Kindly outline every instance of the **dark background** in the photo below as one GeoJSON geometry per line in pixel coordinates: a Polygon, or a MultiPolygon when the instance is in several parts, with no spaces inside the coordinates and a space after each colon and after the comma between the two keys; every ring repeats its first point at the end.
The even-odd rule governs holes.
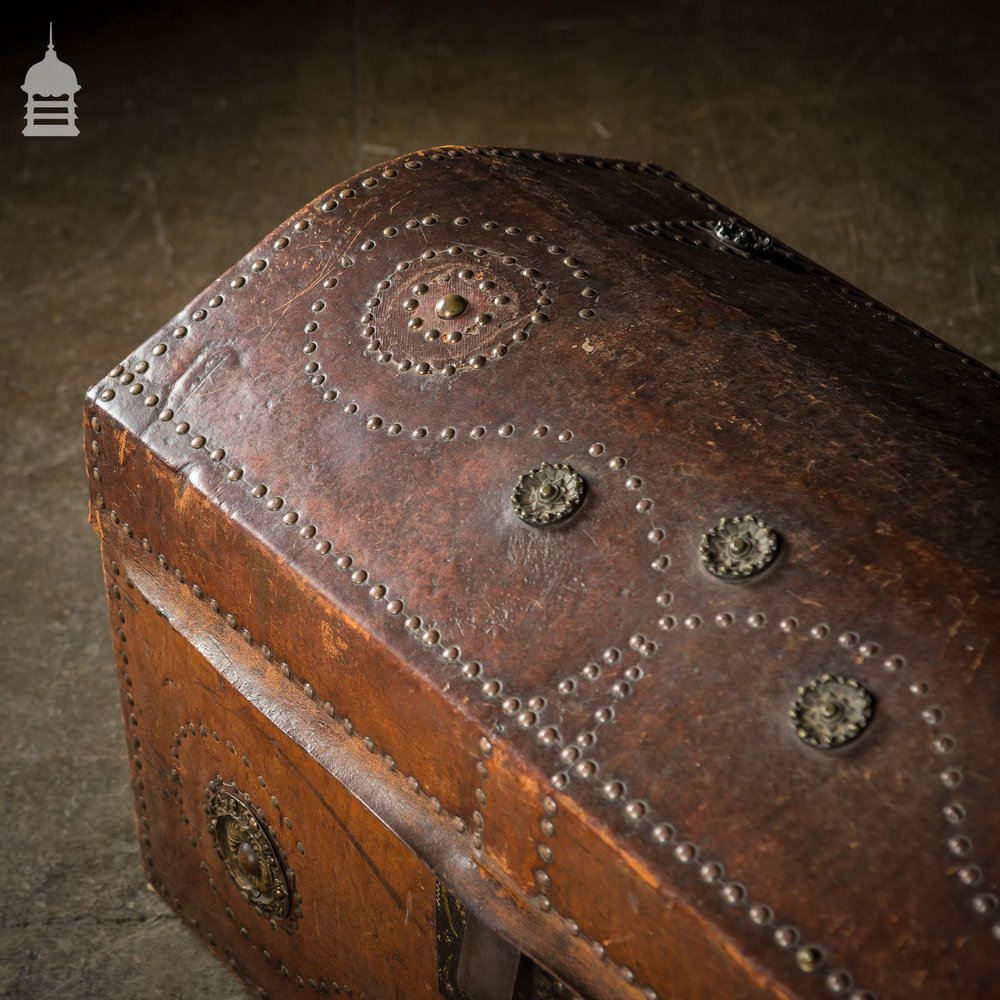
{"type": "Polygon", "coordinates": [[[84,390],[291,212],[354,171],[400,152],[440,143],[492,143],[660,162],[882,301],[989,365],[1000,366],[1000,116],[1000,22],[993,3],[762,2],[612,3],[342,2],[37,7],[0,31],[0,435],[3,557],[0,561],[0,795],[0,996],[22,998],[239,998],[241,989],[147,888],[139,867],[96,539],[87,525],[80,411],[84,390]],[[44,55],[50,16],[58,55],[78,73],[79,138],[23,138],[24,72],[44,55]]]}

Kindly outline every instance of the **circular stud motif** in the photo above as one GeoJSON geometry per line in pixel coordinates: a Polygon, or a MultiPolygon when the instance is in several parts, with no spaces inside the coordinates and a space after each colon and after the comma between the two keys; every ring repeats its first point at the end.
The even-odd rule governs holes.
{"type": "Polygon", "coordinates": [[[870,692],[856,680],[839,675],[824,674],[798,690],[798,696],[788,714],[799,738],[809,745],[823,749],[833,749],[856,739],[867,726],[872,716],[874,700],[870,692]]]}
{"type": "Polygon", "coordinates": [[[773,562],[778,550],[778,536],[772,528],[757,517],[748,514],[734,518],[722,517],[718,524],[703,536],[700,545],[700,558],[707,571],[720,579],[741,580],[761,572],[773,562]]]}
{"type": "Polygon", "coordinates": [[[424,251],[418,258],[398,262],[395,271],[379,280],[360,318],[366,353],[383,363],[393,362],[401,370],[421,376],[482,369],[488,362],[504,357],[512,344],[528,340],[534,328],[548,320],[547,308],[553,303],[548,285],[537,270],[518,264],[518,258],[463,243],[424,251]]]}
{"type": "Polygon", "coordinates": [[[288,915],[290,899],[288,884],[275,848],[245,795],[234,785],[217,778],[208,784],[206,810],[216,850],[241,893],[259,914],[271,918],[282,918],[288,915]]]}
{"type": "Polygon", "coordinates": [[[511,502],[518,517],[530,525],[547,526],[563,521],[572,515],[582,504],[586,490],[586,481],[567,464],[552,464],[543,462],[541,466],[526,473],[520,477],[511,495],[511,502]]]}

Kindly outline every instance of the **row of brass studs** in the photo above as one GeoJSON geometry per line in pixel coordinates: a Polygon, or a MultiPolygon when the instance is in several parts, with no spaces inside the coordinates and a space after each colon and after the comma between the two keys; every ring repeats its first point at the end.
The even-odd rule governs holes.
{"type": "MultiPolygon", "coordinates": [[[[854,639],[846,633],[841,637],[841,645],[847,645],[851,642],[857,642],[856,638],[854,639]]],[[[816,636],[817,638],[821,637],[817,630],[821,628],[823,629],[823,635],[825,635],[827,631],[825,626],[816,626],[812,631],[816,636]]],[[[894,665],[893,665],[892,669],[897,669],[898,663],[899,658],[890,658],[890,660],[894,661],[894,665]]],[[[925,685],[913,685],[915,693],[919,693],[915,690],[918,686],[921,688],[921,694],[926,687],[925,685]]],[[[873,644],[865,643],[858,649],[864,649],[871,645],[874,651],[875,648],[873,644]]],[[[968,838],[954,838],[957,847],[959,845],[959,841],[962,841],[968,838]]],[[[808,965],[808,956],[804,956],[803,961],[808,965]]],[[[785,624],[783,620],[782,625],[783,630],[787,631],[789,630],[785,628],[785,624]]],[[[887,659],[886,664],[887,669],[889,669],[889,661],[887,659]]],[[[837,982],[841,982],[843,980],[838,977],[837,982]]],[[[761,910],[761,914],[765,911],[761,910]]],[[[763,617],[761,616],[754,616],[757,617],[763,617]]],[[[722,615],[718,617],[723,617],[722,615]]],[[[867,653],[864,655],[868,655],[867,653]]],[[[973,867],[975,866],[970,866],[973,867]]]]}
{"type": "MultiPolygon", "coordinates": [[[[140,742],[136,735],[131,741],[136,752],[133,759],[136,772],[134,780],[136,800],[140,810],[141,843],[151,883],[171,904],[179,914],[184,909],[179,898],[171,896],[168,886],[163,882],[158,882],[155,873],[155,863],[151,853],[150,824],[146,814],[145,786],[142,777],[142,759],[139,755],[140,742]]],[[[121,610],[122,591],[116,582],[110,586],[110,595],[118,609],[114,616],[117,623],[116,637],[123,646],[128,641],[124,629],[124,615],[121,610]]],[[[127,719],[131,726],[138,727],[138,721],[135,711],[136,702],[133,693],[133,681],[128,672],[122,672],[121,677],[124,687],[124,699],[129,709],[127,719]]],[[[188,920],[192,927],[204,936],[210,946],[217,949],[218,944],[214,934],[202,931],[198,918],[193,917],[188,920]]],[[[241,973],[241,978],[252,986],[256,987],[261,1000],[267,1000],[268,992],[241,973]]],[[[112,576],[120,577],[120,568],[113,560],[110,565],[112,576]]],[[[296,975],[295,979],[300,985],[313,984],[313,980],[296,975]]],[[[123,649],[119,656],[125,668],[129,665],[128,655],[123,649]]],[[[281,963],[280,970],[286,978],[291,978],[291,972],[281,963]]],[[[265,950],[262,954],[266,961],[272,961],[270,954],[265,950]]],[[[133,581],[126,577],[125,582],[128,587],[134,587],[133,581]]],[[[227,914],[234,920],[236,914],[228,907],[227,914]]],[[[230,952],[229,965],[234,966],[235,960],[230,952]]],[[[208,735],[208,730],[201,726],[202,735],[208,735]]],[[[100,431],[99,420],[96,425],[95,432],[100,431]]],[[[144,603],[149,603],[144,595],[140,595],[144,603]]],[[[228,743],[230,750],[236,752],[232,744],[228,743]]],[[[244,764],[249,768],[249,763],[244,756],[244,764]]],[[[244,935],[248,933],[245,928],[240,928],[244,935]]],[[[192,844],[198,844],[193,837],[192,844]]],[[[365,996],[363,991],[358,997],[365,996]]]]}
{"type": "MultiPolygon", "coordinates": [[[[500,680],[481,680],[481,665],[475,662],[461,663],[461,649],[447,642],[439,630],[415,615],[405,617],[405,625],[424,645],[437,647],[443,658],[461,666],[463,675],[470,679],[480,678],[484,695],[490,699],[499,697],[504,686],[500,680]]],[[[356,568],[350,555],[342,554],[335,559],[339,569],[352,569],[351,580],[358,585],[370,583],[368,571],[356,568]]],[[[192,448],[209,451],[209,445],[205,436],[193,433],[186,420],[175,423],[176,433],[186,436],[192,448]]],[[[522,713],[513,707],[508,714],[518,714],[518,721],[526,728],[531,728],[537,721],[539,708],[522,713]]],[[[670,555],[660,554],[649,564],[655,572],[664,572],[670,565],[670,555]]],[[[636,491],[642,487],[643,479],[630,474],[623,482],[625,490],[636,491]]],[[[608,461],[608,467],[614,471],[625,470],[628,460],[623,456],[615,456],[608,461]]],[[[271,497],[265,501],[270,512],[279,512],[286,506],[282,497],[271,497]]],[[[639,514],[649,514],[653,507],[653,501],[643,497],[634,506],[639,514]]],[[[282,519],[287,526],[299,525],[300,516],[296,510],[283,512],[282,519]]],[[[308,523],[299,528],[299,534],[305,539],[316,539],[317,527],[308,523]]],[[[648,540],[657,546],[664,541],[664,532],[659,527],[648,531],[648,540]]],[[[369,593],[373,600],[382,600],[386,595],[386,587],[377,584],[370,586],[369,593]]],[[[251,489],[250,496],[262,500],[269,495],[267,485],[259,484],[251,489]]],[[[389,600],[385,608],[392,616],[401,614],[403,607],[401,600],[389,600]]],[[[230,483],[243,480],[244,470],[236,465],[226,474],[230,483]]],[[[316,551],[323,556],[330,553],[333,547],[329,541],[322,539],[315,542],[316,551]]],[[[224,448],[213,448],[209,456],[213,462],[220,462],[228,456],[224,448]]],[[[588,450],[590,455],[598,458],[605,453],[605,445],[595,442],[588,450]]],[[[167,422],[174,420],[176,413],[168,408],[160,412],[160,419],[167,422]]],[[[503,704],[506,712],[509,705],[520,704],[520,700],[508,692],[503,704]]],[[[574,435],[566,430],[559,435],[560,439],[570,440],[574,435]]],[[[544,699],[529,699],[529,706],[544,699]]],[[[500,427],[500,435],[504,436],[505,427],[500,427]]]]}
{"type": "MultiPolygon", "coordinates": [[[[327,715],[332,719],[339,722],[348,735],[360,739],[369,753],[376,754],[376,744],[370,737],[359,735],[350,719],[339,715],[331,701],[322,701],[322,696],[315,691],[310,683],[295,673],[287,662],[278,660],[273,650],[265,645],[259,645],[247,628],[241,629],[238,621],[234,615],[228,613],[196,583],[191,583],[179,568],[172,568],[162,553],[156,559],[163,572],[174,577],[182,585],[189,586],[192,593],[197,600],[207,602],[209,608],[224,619],[229,628],[240,633],[249,646],[258,650],[263,657],[277,668],[282,675],[300,686],[308,698],[321,701],[327,715]]],[[[420,796],[425,797],[434,812],[447,816],[459,832],[465,832],[465,823],[461,817],[448,812],[435,797],[412,775],[401,774],[411,791],[420,796]]],[[[131,538],[135,536],[130,525],[121,521],[118,513],[111,509],[108,513],[112,523],[131,538]]],[[[383,759],[390,772],[398,770],[395,760],[389,753],[382,753],[383,759]]],[[[385,590],[377,585],[370,590],[371,599],[380,599],[385,596],[385,590]]],[[[153,551],[148,539],[142,539],[143,548],[149,553],[153,551]]]]}
{"type": "MultiPolygon", "coordinates": [[[[572,771],[579,778],[586,780],[598,778],[602,781],[601,789],[605,797],[620,804],[626,817],[634,824],[649,818],[652,838],[656,844],[672,847],[672,858],[684,865],[697,864],[699,877],[708,885],[719,885],[723,900],[733,906],[746,906],[748,915],[753,925],[774,927],[773,939],[778,948],[795,949],[794,958],[797,966],[805,972],[814,972],[825,964],[826,957],[822,949],[812,944],[803,944],[801,932],[790,924],[776,924],[774,910],[765,904],[750,901],[744,884],[727,879],[725,870],[719,862],[701,858],[697,844],[682,839],[670,823],[653,820],[646,803],[640,799],[630,798],[625,782],[609,776],[600,777],[600,765],[593,753],[597,740],[596,728],[614,718],[614,708],[610,707],[596,711],[594,729],[580,734],[577,740],[558,751],[563,762],[573,764],[572,771]],[[581,747],[589,756],[581,760],[581,747]]],[[[826,985],[831,992],[838,995],[845,994],[853,985],[853,977],[843,969],[834,969],[826,974],[826,985]]],[[[569,774],[562,772],[553,776],[553,786],[558,790],[565,790],[569,784],[569,774]]],[[[873,996],[868,990],[858,989],[851,994],[851,1000],[873,1000],[873,996]]],[[[758,628],[764,624],[763,615],[751,615],[747,622],[749,627],[758,628]]],[[[717,624],[726,628],[733,620],[731,615],[720,615],[717,624]]],[[[793,627],[787,618],[782,623],[782,631],[789,632],[793,627]]]]}
{"type": "MultiPolygon", "coordinates": [[[[730,213],[727,217],[717,220],[652,221],[634,224],[629,227],[632,232],[674,241],[689,246],[718,250],[761,260],[782,259],[793,264],[807,274],[828,284],[878,317],[896,324],[934,348],[950,355],[962,355],[958,350],[889,308],[874,300],[836,275],[816,265],[789,248],[776,242],[772,237],[730,213]]],[[[1000,373],[971,357],[963,355],[958,359],[965,367],[978,372],[995,383],[1000,383],[1000,373]]]]}
{"type": "MultiPolygon", "coordinates": [[[[825,749],[840,747],[858,737],[871,720],[873,703],[872,694],[856,680],[824,675],[798,690],[798,697],[788,712],[797,735],[808,745],[825,749]]],[[[702,537],[699,550],[701,563],[710,574],[724,580],[743,580],[760,573],[773,563],[778,551],[778,537],[775,531],[761,519],[749,514],[736,517],[725,517],[702,537]]],[[[568,465],[545,463],[520,477],[510,498],[517,517],[534,526],[553,525],[565,521],[579,509],[585,497],[585,480],[568,465]]],[[[628,682],[622,681],[615,693],[622,698],[631,690],[628,682]]],[[[588,762],[582,761],[577,767],[586,767],[588,762]]]]}
{"type": "MultiPolygon", "coordinates": [[[[773,563],[778,553],[779,540],[775,531],[761,519],[750,514],[724,518],[702,537],[699,549],[701,563],[709,573],[718,578],[728,580],[743,580],[761,573],[773,563]]],[[[543,462],[539,467],[532,469],[520,476],[511,494],[511,503],[517,516],[527,523],[539,527],[558,524],[570,518],[583,504],[586,494],[586,481],[568,464],[543,462]]]]}
{"type": "MultiPolygon", "coordinates": [[[[230,628],[238,631],[238,624],[234,616],[225,614],[214,600],[210,599],[197,584],[189,584],[197,600],[208,600],[210,606],[220,615],[224,615],[230,628]]],[[[488,775],[486,764],[492,754],[492,743],[484,737],[480,742],[480,754],[483,759],[482,766],[477,765],[477,773],[480,779],[480,788],[488,775]]],[[[574,936],[581,936],[579,925],[570,918],[564,918],[553,910],[548,902],[542,903],[539,897],[539,905],[547,912],[552,911],[554,915],[563,919],[568,932],[574,936]]],[[[611,962],[604,947],[600,942],[592,941],[591,945],[599,960],[611,962]]],[[[111,521],[131,538],[135,534],[111,511],[111,521]]],[[[635,975],[626,966],[617,966],[626,982],[635,983],[635,975]]],[[[413,778],[408,776],[407,783],[409,788],[416,793],[428,794],[413,778]]],[[[554,816],[556,805],[554,799],[546,798],[544,805],[547,815],[554,816]]],[[[187,577],[178,569],[174,569],[173,574],[181,584],[188,584],[187,577]]],[[[649,987],[642,987],[647,1000],[657,1000],[657,994],[649,987]]],[[[429,801],[435,812],[444,812],[437,798],[431,797],[429,801]]],[[[160,568],[170,575],[171,569],[162,555],[159,560],[160,568]]],[[[473,834],[473,845],[481,849],[481,842],[477,845],[475,839],[481,829],[474,815],[477,832],[473,834]]],[[[350,735],[357,735],[349,721],[344,719],[345,727],[350,735]]],[[[243,629],[243,635],[251,646],[257,645],[247,631],[243,629]]],[[[386,755],[386,762],[392,772],[396,770],[395,762],[386,755]]],[[[265,647],[259,647],[266,658],[273,659],[273,654],[265,647]]],[[[477,803],[485,809],[485,790],[483,796],[477,796],[477,803]]],[[[370,751],[374,751],[374,744],[366,736],[365,745],[370,751]]],[[[453,817],[460,832],[464,827],[459,817],[453,817]]],[[[286,678],[292,675],[286,664],[281,663],[286,678]]],[[[196,730],[203,735],[211,735],[205,727],[196,730]]],[[[313,697],[311,687],[304,683],[308,696],[313,697]]],[[[291,978],[286,968],[281,966],[282,975],[291,978]]],[[[249,761],[243,757],[244,766],[249,767],[249,761]]],[[[332,707],[327,703],[328,714],[332,714],[332,707]]],[[[233,746],[227,742],[231,752],[236,752],[233,746]]],[[[209,943],[217,946],[213,936],[209,943]]],[[[539,855],[544,862],[545,858],[540,850],[539,855]]],[[[175,909],[180,904],[175,900],[175,909]]]]}
{"type": "MultiPolygon", "coordinates": [[[[525,726],[534,725],[538,713],[544,706],[544,699],[538,698],[533,698],[528,701],[528,711],[518,713],[519,719],[525,715],[525,726]]],[[[492,699],[500,696],[501,684],[497,681],[488,681],[483,685],[484,695],[492,699]]],[[[462,673],[470,679],[479,678],[480,674],[479,664],[464,664],[462,673]],[[469,666],[474,666],[476,671],[468,670],[469,666]]],[[[508,691],[504,703],[504,710],[509,713],[514,712],[520,707],[519,699],[512,697],[508,691]]],[[[619,471],[625,468],[627,461],[624,457],[614,457],[609,462],[609,466],[612,470],[619,471]]],[[[647,513],[653,508],[653,501],[644,499],[637,502],[636,508],[639,513],[647,513]]],[[[611,962],[605,951],[604,947],[598,942],[592,942],[595,953],[602,960],[611,962]]],[[[371,588],[371,595],[373,599],[381,600],[386,596],[384,587],[377,585],[371,588]]],[[[424,791],[413,777],[406,779],[409,786],[416,794],[424,791]]],[[[604,454],[604,446],[600,444],[593,444],[590,449],[590,453],[596,457],[604,454]]],[[[629,982],[634,982],[634,975],[627,967],[621,966],[622,976],[629,982]]],[[[626,484],[628,489],[638,489],[642,481],[632,476],[630,481],[626,484]]],[[[438,642],[445,642],[436,634],[427,637],[422,631],[421,637],[425,643],[431,640],[438,642]]],[[[656,1000],[656,993],[650,987],[643,987],[644,992],[649,1000],[656,1000]]],[[[405,624],[410,627],[411,618],[415,623],[412,628],[421,629],[421,619],[410,616],[405,624]]],[[[238,629],[238,624],[234,616],[226,614],[226,619],[231,628],[238,629]]],[[[194,583],[192,590],[198,599],[205,598],[205,593],[194,583]]],[[[399,614],[402,610],[402,602],[396,602],[399,607],[386,607],[391,614],[399,614]]],[[[429,801],[436,811],[442,811],[440,804],[437,799],[432,797],[429,801]]],[[[160,556],[160,567],[167,573],[169,568],[164,557],[160,556]]],[[[174,574],[181,583],[186,582],[184,575],[179,570],[174,570],[174,574]]],[[[460,817],[452,817],[460,831],[464,828],[464,824],[460,817]]],[[[570,930],[576,923],[570,918],[562,918],[570,930]]],[[[249,643],[253,645],[253,640],[248,631],[244,629],[243,634],[249,643]]],[[[314,696],[311,686],[304,683],[304,688],[310,697],[314,696]]],[[[113,523],[120,524],[120,520],[116,513],[112,511],[111,516],[113,523]]],[[[349,733],[353,733],[353,728],[347,719],[343,721],[349,733]]],[[[221,614],[223,613],[215,601],[209,601],[210,605],[221,614]]],[[[242,469],[240,475],[235,477],[228,475],[229,481],[235,482],[242,478],[242,469]]],[[[347,560],[342,568],[351,568],[350,557],[340,557],[347,560]]],[[[366,739],[365,743],[370,750],[374,750],[374,744],[366,739]]],[[[122,529],[131,536],[131,529],[126,525],[122,525],[122,529]]],[[[185,424],[182,433],[187,434],[191,429],[185,424]]],[[[448,650],[456,647],[445,647],[444,654],[446,659],[451,658],[446,655],[448,650]]],[[[650,539],[658,543],[662,540],[662,535],[658,535],[655,539],[650,539]]],[[[395,763],[387,758],[390,763],[390,769],[395,769],[395,763]]],[[[197,448],[207,450],[205,444],[199,444],[197,448]]],[[[224,449],[215,449],[224,456],[224,449]]],[[[321,551],[318,544],[317,549],[322,555],[327,549],[321,551]]],[[[366,573],[365,578],[359,582],[368,582],[366,573]]],[[[194,440],[201,440],[197,437],[191,441],[194,447],[194,440]]],[[[332,710],[327,702],[328,712],[332,710]]],[[[282,664],[282,668],[287,668],[287,664],[282,664]]],[[[485,757],[486,749],[482,748],[485,757]]],[[[174,416],[171,412],[169,420],[174,416]]],[[[668,561],[663,565],[669,565],[668,561]]]]}

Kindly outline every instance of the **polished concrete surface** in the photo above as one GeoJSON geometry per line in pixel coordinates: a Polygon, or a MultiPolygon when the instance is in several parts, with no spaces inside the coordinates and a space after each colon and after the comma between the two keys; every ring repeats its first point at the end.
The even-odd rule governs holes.
{"type": "Polygon", "coordinates": [[[846,2],[507,3],[373,3],[184,5],[54,14],[57,53],[78,72],[79,138],[22,138],[20,85],[47,42],[47,10],[2,31],[3,140],[0,144],[0,378],[2,382],[4,557],[0,564],[3,664],[0,674],[0,786],[4,802],[0,875],[0,996],[14,998],[237,998],[243,990],[147,887],[139,866],[96,539],[87,524],[79,413],[84,390],[292,211],[354,170],[406,150],[443,142],[504,144],[656,161],[668,166],[775,235],[984,362],[1000,366],[1000,187],[997,183],[1000,25],[991,4],[846,2]]]}

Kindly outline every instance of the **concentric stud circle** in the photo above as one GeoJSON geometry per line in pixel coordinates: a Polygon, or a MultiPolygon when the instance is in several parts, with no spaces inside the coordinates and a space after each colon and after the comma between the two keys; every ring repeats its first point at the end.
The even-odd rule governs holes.
{"type": "Polygon", "coordinates": [[[525,522],[534,526],[549,526],[565,520],[577,511],[583,502],[586,491],[586,481],[567,464],[551,464],[543,462],[541,466],[522,475],[512,491],[511,502],[517,516],[525,522]]]}
{"type": "Polygon", "coordinates": [[[777,532],[762,520],[750,514],[733,517],[722,517],[718,524],[702,536],[699,552],[701,562],[709,573],[721,580],[740,581],[760,573],[773,562],[778,552],[779,540],[777,532]]]}
{"type": "Polygon", "coordinates": [[[365,354],[378,362],[394,361],[398,369],[419,376],[453,374],[479,370],[505,356],[512,345],[535,335],[534,324],[543,316],[543,303],[552,303],[550,282],[531,279],[515,257],[467,243],[426,249],[417,257],[397,261],[394,270],[375,283],[359,317],[365,354]]]}
{"type": "Polygon", "coordinates": [[[870,723],[874,707],[874,699],[870,692],[855,679],[839,675],[824,674],[799,689],[789,713],[795,732],[808,745],[822,749],[834,749],[855,740],[870,723]]]}

